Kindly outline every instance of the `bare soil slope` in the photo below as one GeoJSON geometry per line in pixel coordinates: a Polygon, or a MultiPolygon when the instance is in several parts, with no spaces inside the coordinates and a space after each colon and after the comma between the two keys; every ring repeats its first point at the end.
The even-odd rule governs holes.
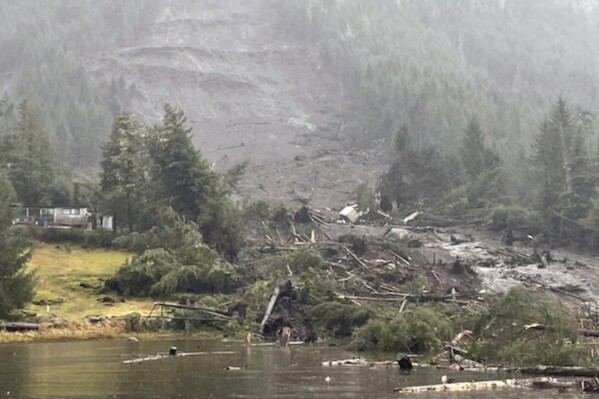
{"type": "Polygon", "coordinates": [[[222,170],[240,161],[249,160],[249,170],[240,187],[240,195],[257,199],[292,199],[297,195],[306,197],[313,192],[314,200],[324,206],[331,198],[327,191],[332,190],[336,201],[342,201],[347,191],[353,190],[360,179],[368,179],[375,170],[358,154],[346,154],[342,138],[349,129],[359,129],[344,113],[345,101],[342,85],[321,67],[320,51],[317,44],[293,41],[283,34],[277,12],[277,2],[270,0],[201,0],[161,0],[162,10],[149,29],[150,33],[141,45],[131,48],[118,48],[89,56],[89,65],[100,79],[123,75],[129,84],[134,83],[138,93],[133,109],[149,120],[158,120],[163,102],[170,102],[182,108],[193,126],[196,142],[203,153],[222,170]]]}

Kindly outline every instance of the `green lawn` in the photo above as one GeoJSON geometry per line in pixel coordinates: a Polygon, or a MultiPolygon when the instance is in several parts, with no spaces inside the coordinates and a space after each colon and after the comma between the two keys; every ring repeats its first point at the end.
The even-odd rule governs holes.
{"type": "MultiPolygon", "coordinates": [[[[97,300],[104,295],[97,295],[96,290],[79,287],[81,282],[88,283],[95,287],[101,287],[105,278],[111,276],[128,258],[129,254],[117,251],[101,249],[89,250],[74,246],[67,252],[64,244],[58,245],[45,244],[35,248],[31,259],[27,266],[28,270],[35,271],[37,279],[35,300],[51,300],[62,299],[63,303],[55,305],[50,305],[50,312],[73,321],[78,321],[89,315],[119,316],[133,312],[138,312],[145,316],[150,311],[152,304],[151,299],[129,299],[124,303],[117,303],[112,306],[107,306],[97,300]]],[[[42,306],[30,304],[25,310],[41,315],[47,312],[46,306],[42,306]]],[[[113,293],[108,296],[115,297],[113,293]]]]}

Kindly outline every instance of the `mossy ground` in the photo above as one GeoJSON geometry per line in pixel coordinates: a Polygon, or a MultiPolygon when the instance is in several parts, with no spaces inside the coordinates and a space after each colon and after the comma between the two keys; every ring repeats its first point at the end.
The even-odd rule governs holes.
{"type": "MultiPolygon", "coordinates": [[[[150,312],[153,303],[151,299],[127,298],[125,302],[107,306],[99,301],[104,296],[96,293],[103,284],[104,279],[111,276],[127,259],[130,255],[123,252],[104,249],[86,249],[76,246],[67,247],[63,244],[57,245],[43,244],[34,247],[32,256],[26,268],[35,273],[37,279],[35,301],[49,301],[62,300],[62,303],[49,305],[49,311],[54,314],[73,322],[78,322],[91,315],[120,316],[135,312],[146,315],[150,312]],[[99,289],[84,288],[80,286],[83,281],[99,289]]],[[[29,304],[25,310],[41,316],[48,311],[45,305],[29,304]]]]}

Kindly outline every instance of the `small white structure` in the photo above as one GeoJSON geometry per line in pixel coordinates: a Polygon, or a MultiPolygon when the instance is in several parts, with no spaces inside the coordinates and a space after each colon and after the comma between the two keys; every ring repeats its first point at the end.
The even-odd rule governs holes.
{"type": "Polygon", "coordinates": [[[113,228],[113,216],[103,216],[101,224],[101,229],[111,231],[113,228]]]}
{"type": "Polygon", "coordinates": [[[342,209],[339,214],[343,218],[351,223],[355,223],[359,218],[362,214],[357,209],[357,205],[351,205],[353,206],[348,206],[342,209]]]}

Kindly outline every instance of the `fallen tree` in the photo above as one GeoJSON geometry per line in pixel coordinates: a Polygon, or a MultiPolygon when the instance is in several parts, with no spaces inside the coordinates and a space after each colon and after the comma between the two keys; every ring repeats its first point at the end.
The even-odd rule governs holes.
{"type": "MultiPolygon", "coordinates": [[[[460,382],[441,384],[420,386],[395,388],[393,392],[408,393],[447,392],[487,391],[492,391],[504,389],[515,389],[519,388],[538,389],[577,389],[580,385],[576,382],[565,382],[557,380],[553,378],[540,378],[538,379],[522,379],[520,380],[514,379],[483,381],[467,382],[460,382]]],[[[587,393],[592,391],[583,391],[587,393]]]]}

